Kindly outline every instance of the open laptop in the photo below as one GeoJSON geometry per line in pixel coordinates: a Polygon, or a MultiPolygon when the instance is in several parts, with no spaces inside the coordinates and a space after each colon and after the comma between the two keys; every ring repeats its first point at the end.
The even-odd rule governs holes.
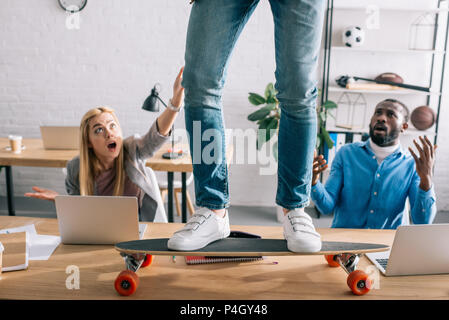
{"type": "Polygon", "coordinates": [[[40,129],[44,147],[46,149],[59,149],[74,150],[79,149],[79,126],[41,126],[40,129]]]}
{"type": "Polygon", "coordinates": [[[436,274],[440,274],[449,273],[449,224],[434,224],[432,225],[411,225],[398,227],[391,250],[377,253],[366,253],[367,256],[385,276],[413,275],[436,274]]]}
{"type": "Polygon", "coordinates": [[[61,240],[63,244],[115,244],[119,242],[135,240],[141,239],[145,231],[146,224],[138,224],[138,203],[136,197],[91,196],[56,196],[55,202],[61,240]]]}

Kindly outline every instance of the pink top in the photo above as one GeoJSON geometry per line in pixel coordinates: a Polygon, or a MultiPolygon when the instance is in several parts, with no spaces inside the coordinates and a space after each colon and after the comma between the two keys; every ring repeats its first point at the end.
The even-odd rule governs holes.
{"type": "MultiPolygon", "coordinates": [[[[95,180],[96,186],[96,194],[100,196],[112,196],[113,194],[115,182],[116,172],[114,167],[105,171],[104,171],[97,176],[95,180]]],[[[126,176],[125,179],[124,191],[123,196],[130,196],[137,197],[139,201],[139,207],[141,204],[141,200],[142,192],[140,188],[136,185],[126,176]]]]}

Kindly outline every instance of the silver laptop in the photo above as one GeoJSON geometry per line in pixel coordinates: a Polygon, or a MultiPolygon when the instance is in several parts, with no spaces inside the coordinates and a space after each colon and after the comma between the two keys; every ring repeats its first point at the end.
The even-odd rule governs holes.
{"type": "Polygon", "coordinates": [[[91,196],[56,196],[55,202],[60,234],[62,243],[67,244],[115,244],[119,242],[135,240],[141,239],[145,230],[146,224],[139,225],[138,220],[138,203],[136,197],[91,196]]]}
{"type": "Polygon", "coordinates": [[[367,256],[385,276],[413,275],[436,274],[440,274],[449,273],[449,224],[434,224],[432,225],[411,225],[398,227],[391,250],[377,253],[366,253],[367,256]]]}
{"type": "Polygon", "coordinates": [[[46,149],[59,149],[74,150],[79,149],[79,126],[41,126],[40,129],[44,147],[46,149]]]}

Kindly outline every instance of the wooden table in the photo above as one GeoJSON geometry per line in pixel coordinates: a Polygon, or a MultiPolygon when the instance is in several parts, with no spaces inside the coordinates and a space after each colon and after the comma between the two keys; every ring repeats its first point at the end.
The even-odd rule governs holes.
{"type": "MultiPolygon", "coordinates": [[[[113,246],[83,245],[61,245],[55,251],[48,261],[30,261],[28,270],[4,273],[0,275],[0,299],[119,299],[123,300],[142,299],[231,300],[266,300],[327,299],[345,299],[360,300],[383,299],[449,299],[449,275],[385,277],[380,275],[379,289],[373,289],[364,296],[354,296],[346,285],[347,274],[340,268],[330,268],[322,256],[292,256],[268,257],[261,261],[238,263],[233,262],[202,265],[186,265],[183,258],[179,255],[174,262],[167,256],[156,256],[152,265],[147,268],[139,270],[140,284],[138,290],[130,297],[122,297],[117,294],[113,286],[116,277],[125,267],[124,261],[113,246]],[[80,290],[66,288],[66,281],[69,276],[66,272],[68,266],[77,266],[80,272],[80,290]]],[[[350,241],[379,243],[391,245],[396,231],[383,230],[318,229],[325,241],[350,241]]],[[[20,226],[34,223],[39,234],[58,235],[57,219],[31,218],[0,216],[0,229],[20,226]]],[[[170,237],[181,225],[177,223],[149,223],[144,238],[170,237]]],[[[231,230],[239,230],[258,234],[265,238],[275,238],[282,239],[282,227],[240,226],[231,226],[231,230]]],[[[367,257],[361,257],[358,267],[363,270],[372,266],[367,257]]]]}
{"type": "MultiPolygon", "coordinates": [[[[4,149],[10,144],[8,138],[0,138],[0,166],[5,167],[5,172],[7,191],[7,197],[8,211],[10,216],[14,216],[15,212],[13,196],[14,196],[12,172],[12,166],[52,167],[61,168],[66,167],[67,162],[80,153],[76,150],[47,150],[43,148],[43,144],[41,139],[23,139],[23,145],[27,148],[18,155],[4,149]]],[[[182,158],[171,160],[162,158],[162,154],[168,151],[172,144],[168,143],[158,150],[152,158],[147,161],[147,166],[156,171],[163,171],[167,172],[168,182],[168,221],[173,223],[173,172],[181,172],[182,178],[182,221],[187,222],[186,189],[186,173],[193,171],[191,158],[188,151],[189,149],[187,144],[176,145],[175,150],[181,149],[186,152],[182,158]]],[[[233,149],[230,145],[227,149],[227,156],[228,164],[232,157],[233,149]]]]}
{"type": "MultiPolygon", "coordinates": [[[[168,193],[168,222],[173,222],[173,188],[174,172],[181,172],[182,180],[182,222],[187,222],[186,192],[187,188],[186,183],[186,178],[187,172],[193,172],[192,161],[189,150],[189,144],[181,144],[175,145],[175,150],[181,150],[185,153],[181,158],[175,159],[165,159],[161,156],[168,151],[167,150],[172,148],[171,144],[167,143],[156,152],[152,158],[147,161],[147,166],[151,167],[155,171],[167,171],[168,193]]],[[[233,146],[229,144],[226,150],[226,157],[227,165],[229,166],[233,156],[233,146]]]]}

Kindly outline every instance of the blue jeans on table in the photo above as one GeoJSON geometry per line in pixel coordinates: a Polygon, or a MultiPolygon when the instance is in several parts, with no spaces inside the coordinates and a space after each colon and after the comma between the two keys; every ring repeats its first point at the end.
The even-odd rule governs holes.
{"type": "MultiPolygon", "coordinates": [[[[184,72],[182,85],[185,89],[185,112],[186,128],[189,134],[195,181],[196,205],[213,209],[220,209],[229,207],[229,190],[223,115],[222,108],[222,89],[224,85],[228,63],[233,49],[241,32],[260,0],[195,0],[191,11],[187,35],[184,72]],[[211,148],[210,143],[215,146],[213,154],[209,152],[211,148]],[[214,162],[204,158],[212,157],[214,162]],[[218,131],[219,135],[209,134],[218,131]]],[[[308,205],[311,185],[312,165],[317,132],[316,105],[317,93],[316,82],[316,73],[321,37],[325,4],[323,0],[269,0],[275,25],[276,81],[275,87],[281,111],[278,141],[278,179],[276,203],[287,209],[301,208],[308,205]]]]}

